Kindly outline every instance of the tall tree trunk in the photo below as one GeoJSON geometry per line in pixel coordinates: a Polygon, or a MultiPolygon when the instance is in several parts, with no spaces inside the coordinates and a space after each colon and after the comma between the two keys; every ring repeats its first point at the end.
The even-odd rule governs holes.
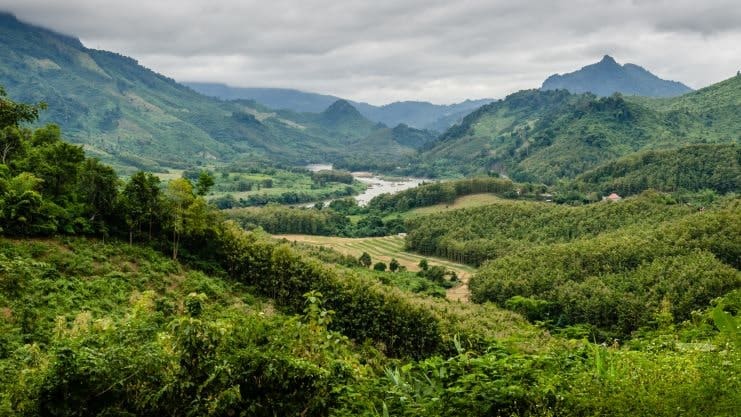
{"type": "Polygon", "coordinates": [[[173,260],[177,260],[178,248],[178,236],[176,231],[174,229],[173,232],[173,260]]]}

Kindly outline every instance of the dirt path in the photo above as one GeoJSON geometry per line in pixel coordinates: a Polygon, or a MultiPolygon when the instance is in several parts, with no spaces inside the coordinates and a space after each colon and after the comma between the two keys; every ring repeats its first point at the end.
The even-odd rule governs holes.
{"type": "Polygon", "coordinates": [[[456,287],[451,288],[446,291],[446,296],[450,301],[469,302],[470,300],[470,291],[468,285],[470,274],[465,272],[458,275],[460,282],[456,287]]]}

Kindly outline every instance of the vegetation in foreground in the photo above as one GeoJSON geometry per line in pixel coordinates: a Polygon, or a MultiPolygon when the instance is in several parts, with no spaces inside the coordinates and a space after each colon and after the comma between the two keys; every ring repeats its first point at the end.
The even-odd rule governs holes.
{"type": "MultiPolygon", "coordinates": [[[[177,178],[163,187],[154,175],[139,172],[122,184],[111,168],[85,156],[80,148],[63,142],[58,127],[28,128],[23,125],[36,119],[39,108],[0,98],[0,129],[6,152],[0,171],[0,300],[0,415],[57,416],[193,415],[472,416],[655,416],[698,415],[735,416],[741,402],[738,267],[739,206],[733,197],[702,212],[684,215],[681,209],[671,209],[643,234],[628,228],[593,235],[595,223],[587,223],[581,237],[527,252],[528,257],[499,258],[525,277],[505,289],[524,288],[504,304],[523,315],[488,304],[465,304],[412,294],[400,285],[386,285],[376,272],[361,268],[339,253],[292,246],[221,220],[203,197],[210,184],[177,178]],[[614,329],[589,316],[569,315],[571,303],[550,299],[547,284],[569,285],[583,291],[585,312],[611,311],[615,297],[592,295],[611,294],[622,297],[645,293],[648,307],[627,339],[607,340],[601,345],[590,342],[584,327],[591,324],[609,335],[614,329]],[[547,321],[554,310],[570,320],[553,327],[547,321]]],[[[484,266],[481,288],[497,269],[484,266]]],[[[599,221],[618,229],[618,221],[606,215],[599,221]]],[[[630,215],[630,209],[615,209],[613,216],[630,215]]]]}

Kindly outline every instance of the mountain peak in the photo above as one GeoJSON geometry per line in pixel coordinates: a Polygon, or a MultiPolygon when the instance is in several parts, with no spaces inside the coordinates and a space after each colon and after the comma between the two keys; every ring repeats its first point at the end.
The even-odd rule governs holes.
{"type": "Polygon", "coordinates": [[[350,118],[363,118],[359,111],[351,104],[346,100],[342,99],[338,99],[327,108],[323,113],[324,117],[335,118],[339,117],[344,118],[352,117],[350,118]]]}
{"type": "Polygon", "coordinates": [[[599,96],[609,96],[616,92],[627,95],[634,95],[656,97],[666,97],[677,96],[692,91],[688,86],[678,82],[661,79],[640,66],[632,64],[619,65],[611,55],[604,55],[598,63],[586,66],[576,71],[561,75],[552,75],[545,80],[541,88],[543,90],[565,89],[573,93],[583,93],[590,92],[599,96]]]}
{"type": "Polygon", "coordinates": [[[341,131],[349,131],[364,132],[368,133],[375,128],[375,124],[366,118],[350,103],[343,99],[339,99],[329,106],[325,111],[320,114],[320,122],[324,127],[341,131]]]}
{"type": "Polygon", "coordinates": [[[618,65],[614,58],[609,55],[604,55],[600,62],[598,63],[603,64],[605,64],[618,65]]]}
{"type": "Polygon", "coordinates": [[[338,99],[327,108],[323,113],[351,112],[353,111],[357,112],[356,108],[346,100],[342,99],[338,99]]]}

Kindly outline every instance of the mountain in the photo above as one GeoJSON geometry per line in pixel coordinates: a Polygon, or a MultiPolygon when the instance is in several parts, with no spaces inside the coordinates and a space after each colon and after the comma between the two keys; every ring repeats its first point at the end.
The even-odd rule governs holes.
{"type": "Polygon", "coordinates": [[[341,99],[336,101],[325,110],[319,114],[318,121],[320,125],[330,130],[338,132],[342,132],[349,136],[365,136],[371,133],[375,128],[384,126],[379,126],[367,119],[351,104],[347,101],[341,99]]]}
{"type": "Polygon", "coordinates": [[[356,104],[359,111],[369,119],[391,126],[404,124],[415,128],[433,130],[442,132],[459,121],[469,113],[483,105],[493,101],[492,99],[481,99],[479,100],[467,100],[463,102],[449,105],[438,105],[427,102],[411,101],[395,102],[378,107],[363,103],[356,104]]]}
{"type": "Polygon", "coordinates": [[[620,96],[600,97],[590,94],[572,94],[564,90],[527,90],[512,94],[505,99],[489,104],[470,114],[459,124],[451,128],[421,155],[420,170],[456,175],[493,171],[510,176],[515,180],[554,183],[561,178],[572,178],[601,164],[632,153],[652,149],[670,149],[698,143],[740,143],[741,117],[741,75],[682,96],[669,98],[624,97],[620,96]]]}
{"type": "Polygon", "coordinates": [[[420,130],[402,124],[392,128],[383,128],[375,130],[366,137],[349,142],[347,147],[354,150],[336,162],[336,167],[352,170],[374,170],[386,172],[391,172],[402,167],[408,167],[415,159],[420,149],[435,141],[438,133],[427,130],[420,130]]]}
{"type": "MultiPolygon", "coordinates": [[[[438,105],[427,102],[411,101],[396,102],[380,106],[376,106],[366,103],[347,100],[352,105],[365,117],[375,122],[382,123],[388,126],[403,124],[416,128],[443,131],[462,119],[466,114],[487,103],[493,99],[481,99],[479,100],[467,100],[463,102],[449,105],[438,105]]],[[[255,101],[272,109],[283,109],[298,112],[319,113],[341,98],[334,96],[306,92],[298,90],[277,88],[254,88],[234,87],[223,84],[213,83],[187,82],[182,83],[205,95],[226,100],[246,99],[255,101]]]]}
{"type": "Polygon", "coordinates": [[[545,80],[541,88],[543,90],[565,89],[573,93],[583,93],[590,92],[599,96],[609,96],[616,92],[626,95],[633,95],[655,97],[674,97],[693,90],[680,82],[664,80],[656,76],[640,66],[628,63],[620,66],[610,55],[605,55],[600,62],[586,66],[577,71],[562,75],[556,74],[549,77],[545,80]]]}
{"type": "Polygon", "coordinates": [[[235,100],[242,99],[253,100],[272,109],[285,109],[303,113],[319,113],[341,98],[335,96],[312,93],[292,89],[274,88],[256,88],[234,87],[218,83],[184,82],[183,84],[204,95],[225,100],[235,100]]]}
{"type": "Polygon", "coordinates": [[[136,169],[160,170],[243,159],[258,160],[299,165],[310,162],[333,162],[328,157],[339,158],[354,150],[347,148],[344,139],[352,127],[363,126],[352,134],[353,138],[362,138],[377,128],[374,123],[362,118],[356,110],[336,108],[319,115],[298,114],[274,111],[252,101],[242,100],[227,102],[202,95],[189,88],[139,65],[135,60],[115,53],[87,48],[76,38],[24,23],[7,13],[0,15],[0,85],[4,86],[10,97],[19,102],[47,102],[48,110],[42,113],[41,123],[58,123],[69,141],[83,145],[87,153],[115,166],[121,172],[130,172],[136,169]]]}

